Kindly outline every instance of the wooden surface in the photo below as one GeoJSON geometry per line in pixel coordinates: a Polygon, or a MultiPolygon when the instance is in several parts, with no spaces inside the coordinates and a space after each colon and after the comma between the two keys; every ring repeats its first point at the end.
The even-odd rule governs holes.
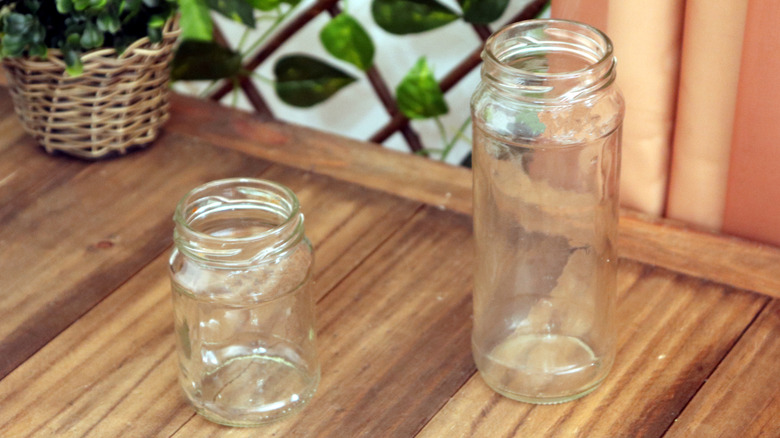
{"type": "Polygon", "coordinates": [[[92,163],[46,155],[21,131],[4,90],[0,93],[0,344],[0,436],[191,437],[251,436],[352,437],[481,437],[526,436],[639,437],[780,437],[780,250],[626,212],[621,216],[618,306],[619,348],[615,366],[602,387],[578,401],[548,407],[513,402],[490,391],[476,372],[470,352],[472,241],[470,171],[296,126],[258,121],[251,116],[179,96],[174,100],[173,117],[162,137],[150,148],[114,160],[92,163]],[[316,248],[315,282],[322,381],[313,401],[301,414],[259,429],[233,429],[216,425],[194,414],[178,388],[167,263],[175,202],[189,189],[206,181],[229,176],[263,177],[285,183],[298,194],[306,216],[307,233],[316,248]]]}

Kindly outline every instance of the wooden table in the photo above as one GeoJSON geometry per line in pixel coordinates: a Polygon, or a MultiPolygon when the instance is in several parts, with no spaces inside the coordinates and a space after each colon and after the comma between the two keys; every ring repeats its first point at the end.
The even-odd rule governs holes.
{"type": "Polygon", "coordinates": [[[470,171],[303,128],[271,122],[184,97],[174,98],[173,116],[163,135],[152,147],[117,159],[93,163],[46,155],[19,127],[5,91],[0,92],[0,437],[48,436],[141,437],[261,436],[346,437],[571,437],[778,437],[780,431],[780,249],[688,229],[680,225],[625,212],[621,219],[618,313],[619,349],[614,369],[601,387],[585,398],[563,405],[537,406],[515,402],[492,393],[477,374],[470,354],[472,241],[470,171]],[[192,413],[178,387],[167,263],[175,202],[189,189],[208,180],[235,176],[263,177],[285,183],[299,195],[316,253],[315,281],[322,380],[315,398],[300,415],[257,429],[233,429],[213,424],[192,413]]]}

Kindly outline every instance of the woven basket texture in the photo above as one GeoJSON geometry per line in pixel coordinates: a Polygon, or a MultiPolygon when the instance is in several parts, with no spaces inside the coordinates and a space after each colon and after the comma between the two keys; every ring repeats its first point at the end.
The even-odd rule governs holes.
{"type": "Polygon", "coordinates": [[[84,72],[76,78],[65,73],[65,63],[60,50],[50,49],[47,58],[7,58],[3,60],[15,109],[25,128],[48,153],[58,151],[88,159],[97,159],[125,153],[130,149],[147,145],[155,139],[162,125],[168,118],[168,98],[169,66],[176,40],[180,32],[176,20],[171,20],[165,25],[162,42],[152,43],[144,36],[118,55],[115,49],[98,49],[85,53],[82,57],[84,72]]]}

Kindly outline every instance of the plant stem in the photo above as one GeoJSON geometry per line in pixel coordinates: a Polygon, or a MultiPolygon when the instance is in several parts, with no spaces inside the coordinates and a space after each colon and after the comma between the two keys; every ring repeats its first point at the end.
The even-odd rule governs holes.
{"type": "MultiPolygon", "coordinates": [[[[441,150],[443,155],[447,149],[446,144],[447,146],[448,142],[446,130],[440,118],[438,116],[434,118],[435,122],[440,134],[442,144],[445,144],[445,148],[441,150]]],[[[439,157],[442,161],[445,158],[442,156],[439,157]]]]}
{"type": "Polygon", "coordinates": [[[273,79],[266,77],[262,75],[256,71],[251,71],[247,73],[254,78],[255,78],[267,84],[273,86],[277,82],[273,79]]]}
{"type": "Polygon", "coordinates": [[[213,90],[220,82],[219,80],[212,80],[207,86],[207,87],[198,94],[199,98],[207,98],[208,96],[213,90]]]}
{"type": "Polygon", "coordinates": [[[471,117],[467,117],[465,121],[461,125],[456,133],[450,141],[446,145],[441,155],[440,160],[444,162],[452,149],[459,139],[466,138],[463,134],[465,130],[469,125],[471,121],[471,117]]]}
{"type": "Polygon", "coordinates": [[[250,28],[248,27],[246,28],[245,28],[239,41],[237,46],[236,51],[240,53],[242,50],[247,38],[248,38],[250,32],[250,28]]]}
{"type": "Polygon", "coordinates": [[[237,106],[239,94],[239,83],[237,78],[231,78],[231,79],[233,86],[232,94],[231,99],[231,107],[235,108],[237,106]]]}
{"type": "Polygon", "coordinates": [[[548,1],[542,8],[539,12],[534,18],[539,18],[547,12],[551,7],[551,1],[548,1]]]}
{"type": "MultiPolygon", "coordinates": [[[[290,7],[283,13],[279,13],[274,20],[270,27],[251,45],[249,49],[241,53],[242,59],[245,58],[256,50],[282,23],[290,14],[294,9],[294,7],[290,7]]],[[[279,7],[278,12],[282,11],[279,7]]]]}

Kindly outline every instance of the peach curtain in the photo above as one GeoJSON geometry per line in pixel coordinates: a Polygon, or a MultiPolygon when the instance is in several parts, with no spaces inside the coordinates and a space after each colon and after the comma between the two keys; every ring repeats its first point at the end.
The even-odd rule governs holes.
{"type": "Polygon", "coordinates": [[[686,5],[680,82],[671,168],[667,216],[712,229],[720,229],[723,222],[736,100],[743,38],[748,0],[687,0],[686,5]]]}
{"type": "Polygon", "coordinates": [[[621,190],[621,200],[623,205],[658,215],[663,214],[666,200],[671,139],[673,131],[681,42],[681,35],[684,4],[681,0],[655,0],[651,2],[643,0],[552,0],[551,17],[576,20],[590,24],[606,32],[613,41],[618,63],[618,83],[626,98],[626,117],[624,121],[621,190]]]}
{"type": "Polygon", "coordinates": [[[654,214],[669,216],[706,228],[780,245],[780,72],[780,2],[767,0],[552,0],[552,17],[582,21],[605,30],[613,41],[618,62],[618,81],[628,101],[623,140],[622,205],[654,214]]]}
{"type": "Polygon", "coordinates": [[[737,95],[737,99],[723,228],[725,232],[780,246],[780,2],[773,0],[750,0],[748,6],[737,95]]]}

